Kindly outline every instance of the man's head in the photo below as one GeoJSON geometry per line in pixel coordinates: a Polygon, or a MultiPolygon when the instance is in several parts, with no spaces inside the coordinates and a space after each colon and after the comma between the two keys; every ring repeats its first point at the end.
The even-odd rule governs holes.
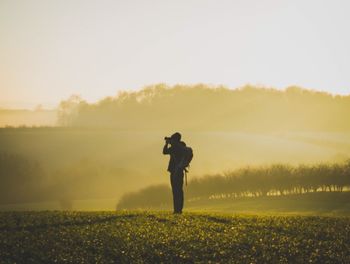
{"type": "Polygon", "coordinates": [[[172,144],[180,142],[181,138],[181,134],[178,132],[174,133],[172,136],[171,134],[170,140],[172,144]]]}

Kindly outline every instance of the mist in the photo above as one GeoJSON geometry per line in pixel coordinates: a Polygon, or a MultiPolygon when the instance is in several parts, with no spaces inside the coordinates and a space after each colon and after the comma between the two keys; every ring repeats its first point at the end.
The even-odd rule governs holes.
{"type": "Polygon", "coordinates": [[[80,209],[114,209],[117,202],[124,195],[152,185],[169,184],[169,176],[166,170],[168,157],[162,155],[163,138],[177,131],[181,132],[183,139],[194,151],[194,157],[188,177],[192,179],[254,165],[266,165],[278,163],[294,165],[327,162],[342,162],[350,158],[350,124],[346,119],[350,113],[350,96],[333,95],[323,92],[308,90],[297,87],[289,87],[283,91],[267,88],[248,86],[233,90],[222,86],[217,87],[201,84],[168,86],[163,84],[146,87],[136,92],[122,92],[114,97],[107,97],[95,103],[88,103],[78,96],[73,96],[61,102],[57,109],[57,124],[51,127],[9,127],[0,129],[1,160],[0,175],[2,182],[1,208],[80,209]]]}

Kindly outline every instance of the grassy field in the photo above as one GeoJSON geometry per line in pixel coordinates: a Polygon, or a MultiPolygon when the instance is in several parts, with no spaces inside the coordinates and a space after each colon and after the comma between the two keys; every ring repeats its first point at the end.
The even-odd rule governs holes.
{"type": "Polygon", "coordinates": [[[0,257],[1,263],[158,263],[191,263],[195,262],[210,263],[350,263],[350,217],[300,216],[237,215],[206,213],[186,213],[182,215],[175,215],[165,212],[76,212],[42,211],[44,212],[0,212],[0,257]]]}

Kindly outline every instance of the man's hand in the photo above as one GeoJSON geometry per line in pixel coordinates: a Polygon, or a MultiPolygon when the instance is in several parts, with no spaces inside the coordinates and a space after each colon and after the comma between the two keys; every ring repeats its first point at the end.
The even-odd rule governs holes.
{"type": "Polygon", "coordinates": [[[165,144],[163,148],[163,154],[170,154],[169,150],[170,150],[171,147],[169,147],[170,142],[168,142],[170,141],[165,139],[165,144]]]}

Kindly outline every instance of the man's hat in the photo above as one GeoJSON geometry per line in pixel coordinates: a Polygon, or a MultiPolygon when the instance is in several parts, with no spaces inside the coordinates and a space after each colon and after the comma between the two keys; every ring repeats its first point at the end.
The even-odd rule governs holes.
{"type": "Polygon", "coordinates": [[[178,132],[174,133],[172,136],[171,134],[171,139],[178,142],[181,140],[181,134],[178,132]]]}

